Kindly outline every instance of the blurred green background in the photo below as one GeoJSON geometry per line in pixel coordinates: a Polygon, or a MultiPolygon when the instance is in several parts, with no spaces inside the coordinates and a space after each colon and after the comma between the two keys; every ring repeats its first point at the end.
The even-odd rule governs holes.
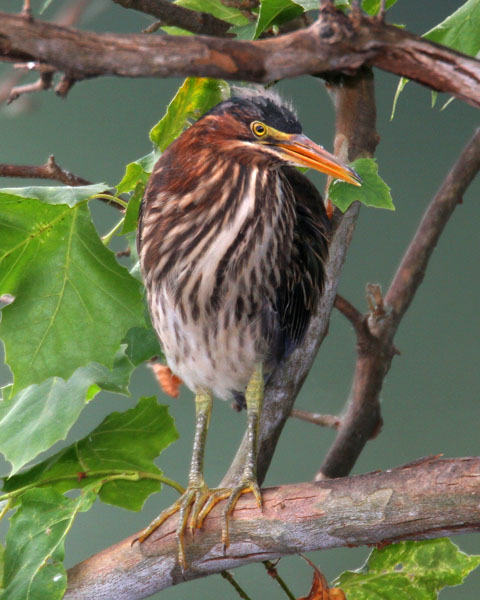
{"type": "MultiPolygon", "coordinates": [[[[382,391],[383,433],[367,445],[354,470],[355,474],[399,465],[426,455],[462,456],[479,454],[480,410],[480,352],[479,269],[480,179],[476,180],[452,217],[431,260],[427,275],[395,338],[402,355],[395,358],[382,391]]],[[[411,83],[400,97],[394,121],[389,119],[398,78],[376,71],[380,144],[377,150],[380,174],[391,187],[397,212],[368,209],[362,211],[340,285],[340,292],[363,311],[366,283],[381,283],[385,291],[426,206],[478,123],[478,112],[458,100],[439,111],[447,98],[442,95],[432,111],[430,91],[411,83]]],[[[105,181],[112,185],[120,180],[125,164],[151,151],[148,130],[160,118],[181,80],[142,80],[106,78],[82,82],[73,87],[65,101],[50,92],[37,93],[0,108],[0,163],[42,164],[51,153],[64,168],[95,182],[105,181]]],[[[141,368],[133,375],[131,400],[105,393],[85,409],[66,443],[88,434],[111,410],[126,410],[142,395],[157,395],[160,402],[170,404],[181,438],[163,454],[159,466],[169,475],[185,483],[191,450],[194,412],[191,393],[185,388],[177,401],[160,393],[149,369],[141,368]]],[[[348,322],[334,311],[329,334],[297,402],[298,408],[325,413],[341,413],[349,390],[355,359],[355,337],[348,322]]],[[[150,499],[138,515],[97,503],[89,514],[79,516],[67,541],[67,567],[146,526],[175,496],[167,491],[150,499]]],[[[265,484],[272,485],[312,479],[334,437],[334,433],[293,419],[287,424],[265,484]]],[[[279,88],[296,105],[305,132],[315,141],[332,148],[334,111],[321,81],[310,76],[280,83],[279,88]]],[[[245,430],[245,415],[233,412],[228,403],[216,402],[206,456],[206,479],[212,486],[221,479],[245,430]]],[[[405,24],[409,30],[421,34],[451,14],[463,2],[451,0],[400,0],[389,13],[389,22],[405,24]]],[[[144,15],[123,9],[106,0],[93,1],[77,27],[99,31],[138,32],[153,20],[144,15]]],[[[165,600],[237,596],[218,575],[178,586],[154,596],[165,600]]],[[[314,552],[309,555],[330,580],[345,569],[359,568],[368,554],[367,548],[314,552]]],[[[283,594],[258,564],[235,571],[235,576],[253,598],[276,599],[283,594]]],[[[312,570],[299,558],[294,557],[282,560],[278,568],[297,597],[308,594],[312,570]]],[[[474,599],[480,597],[480,568],[460,588],[449,588],[439,595],[442,600],[474,599]]],[[[106,233],[117,214],[103,205],[94,208],[99,230],[106,233]]],[[[466,552],[480,553],[480,536],[473,535],[454,538],[466,552]]],[[[18,11],[21,1],[2,2],[1,10],[18,11]]],[[[1,187],[30,184],[17,180],[2,180],[1,187]]],[[[62,3],[53,2],[44,18],[51,17],[62,3]]],[[[325,179],[312,173],[311,178],[323,189],[325,179]]],[[[9,369],[2,367],[0,378],[8,382],[9,369]]],[[[3,80],[10,71],[4,66],[0,71],[3,80]]],[[[2,463],[2,473],[8,472],[8,464],[2,463]]],[[[34,11],[43,3],[33,0],[34,11]]]]}

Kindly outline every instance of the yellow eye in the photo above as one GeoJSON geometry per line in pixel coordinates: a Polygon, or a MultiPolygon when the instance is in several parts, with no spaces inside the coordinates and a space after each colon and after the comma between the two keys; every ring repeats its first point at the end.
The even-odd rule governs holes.
{"type": "Polygon", "coordinates": [[[251,123],[251,129],[255,136],[260,137],[262,137],[266,135],[267,131],[267,127],[262,123],[258,121],[255,121],[251,123]]]}

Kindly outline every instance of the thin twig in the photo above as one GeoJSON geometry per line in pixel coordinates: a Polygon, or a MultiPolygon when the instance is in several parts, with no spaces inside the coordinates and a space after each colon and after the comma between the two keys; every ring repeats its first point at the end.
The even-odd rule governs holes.
{"type": "Polygon", "coordinates": [[[24,165],[0,164],[0,177],[8,177],[29,178],[46,179],[59,181],[67,185],[76,186],[90,185],[91,182],[66,170],[61,168],[56,162],[54,156],[50,155],[46,163],[40,166],[24,165]]]}
{"type": "Polygon", "coordinates": [[[290,416],[319,426],[332,428],[337,430],[340,426],[342,421],[340,417],[333,415],[314,413],[294,408],[291,412],[290,416]]]}
{"type": "Polygon", "coordinates": [[[230,572],[225,570],[220,573],[221,576],[230,583],[230,584],[237,592],[240,597],[244,600],[252,600],[247,594],[244,589],[240,586],[234,577],[230,572]]]}
{"type": "MultiPolygon", "coordinates": [[[[78,186],[91,185],[91,182],[66,170],[61,168],[56,162],[53,155],[50,155],[47,161],[44,165],[37,166],[31,165],[20,165],[4,164],[0,163],[0,177],[44,179],[56,181],[72,186],[78,186]]],[[[110,205],[123,212],[127,204],[106,190],[104,194],[96,195],[97,199],[110,205]]]]}
{"type": "Polygon", "coordinates": [[[275,564],[270,561],[264,561],[263,564],[266,568],[267,572],[280,586],[285,593],[289,600],[297,600],[293,594],[288,587],[283,579],[279,574],[275,564]]]}
{"type": "Polygon", "coordinates": [[[344,297],[337,293],[334,306],[340,312],[348,319],[353,326],[357,334],[357,335],[361,335],[365,328],[364,321],[364,317],[362,313],[347,300],[344,297]]]}
{"type": "Polygon", "coordinates": [[[65,98],[75,83],[75,79],[72,78],[64,74],[55,88],[55,92],[60,98],[65,98]]]}
{"type": "Polygon", "coordinates": [[[15,86],[11,90],[8,97],[7,104],[11,103],[15,100],[19,98],[22,94],[32,93],[49,89],[51,86],[53,78],[53,72],[48,71],[41,73],[39,78],[35,82],[27,84],[15,86]]]}
{"type": "Polygon", "coordinates": [[[147,34],[155,33],[159,29],[165,24],[161,21],[156,21],[152,23],[147,27],[142,30],[142,33],[147,34]]]}
{"type": "Polygon", "coordinates": [[[23,73],[16,71],[11,71],[8,76],[4,78],[0,85],[0,105],[4,102],[8,101],[12,88],[19,85],[20,82],[24,75],[23,73]]]}

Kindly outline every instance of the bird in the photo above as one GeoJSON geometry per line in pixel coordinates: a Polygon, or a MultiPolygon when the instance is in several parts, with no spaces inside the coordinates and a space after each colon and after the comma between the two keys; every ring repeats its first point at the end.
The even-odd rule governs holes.
{"type": "Polygon", "coordinates": [[[272,90],[237,88],[232,96],[213,107],[186,130],[165,150],[152,171],[141,203],[137,239],[138,254],[152,322],[170,368],[195,394],[196,423],[188,486],[174,504],[162,512],[137,538],[141,543],[173,514],[179,513],[177,529],[178,559],[182,569],[186,569],[185,532],[200,529],[208,513],[220,500],[227,499],[222,515],[222,540],[224,549],[229,545],[229,521],[240,495],[251,492],[262,509],[262,498],[256,475],[259,427],[264,387],[276,367],[301,343],[324,287],[330,225],[322,198],[313,184],[297,167],[308,167],[358,186],[362,182],[356,171],[304,135],[294,107],[272,90]],[[213,399],[234,400],[239,407],[246,407],[248,444],[241,480],[230,489],[208,488],[203,475],[204,452],[213,399]]]}

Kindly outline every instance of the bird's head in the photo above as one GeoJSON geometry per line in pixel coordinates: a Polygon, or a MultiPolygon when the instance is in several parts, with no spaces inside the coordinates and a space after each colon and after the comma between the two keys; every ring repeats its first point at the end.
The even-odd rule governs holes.
{"type": "Polygon", "coordinates": [[[321,146],[315,143],[302,133],[302,128],[292,108],[284,103],[277,95],[271,92],[260,92],[254,89],[241,90],[239,95],[219,103],[192,127],[191,132],[198,141],[198,133],[202,138],[202,144],[220,150],[224,150],[232,157],[250,164],[267,162],[274,167],[284,164],[311,168],[355,185],[361,185],[361,179],[355,171],[321,146]]]}

